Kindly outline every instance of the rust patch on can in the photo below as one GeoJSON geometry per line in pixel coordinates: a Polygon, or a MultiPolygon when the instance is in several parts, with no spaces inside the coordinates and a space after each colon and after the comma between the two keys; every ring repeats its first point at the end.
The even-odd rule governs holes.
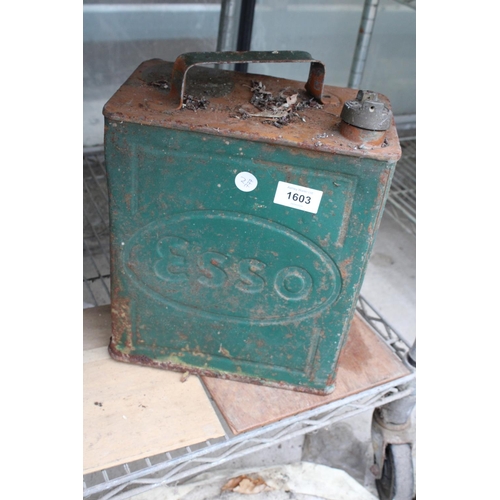
{"type": "Polygon", "coordinates": [[[271,381],[238,374],[217,371],[193,367],[171,362],[163,362],[151,359],[146,356],[130,354],[117,350],[111,342],[108,348],[109,353],[112,358],[118,361],[149,367],[184,373],[188,372],[194,375],[212,377],[226,380],[230,380],[257,385],[318,395],[326,395],[331,393],[334,389],[334,380],[330,375],[324,390],[290,384],[283,382],[271,381]]]}
{"type": "Polygon", "coordinates": [[[342,120],[340,123],[339,130],[342,136],[351,141],[357,144],[363,145],[374,146],[379,146],[383,144],[386,135],[386,131],[374,131],[362,129],[352,125],[348,124],[342,120]]]}
{"type": "Polygon", "coordinates": [[[227,349],[223,348],[222,345],[221,345],[218,352],[224,356],[227,357],[231,358],[231,354],[230,353],[227,349]]]}
{"type": "Polygon", "coordinates": [[[390,187],[390,181],[392,173],[389,169],[384,169],[379,176],[379,181],[377,191],[377,197],[375,206],[379,206],[379,209],[377,217],[374,222],[370,223],[370,224],[367,230],[370,235],[374,235],[378,230],[381,220],[385,204],[385,200],[388,194],[390,187]]]}
{"type": "Polygon", "coordinates": [[[353,260],[353,256],[347,258],[338,264],[338,266],[342,279],[346,280],[350,274],[350,268],[352,264],[353,260]]]}
{"type": "Polygon", "coordinates": [[[378,194],[377,203],[381,203],[384,199],[386,194],[389,182],[390,177],[392,172],[388,169],[384,169],[380,174],[379,177],[378,194]]]}
{"type": "Polygon", "coordinates": [[[111,307],[112,329],[112,343],[119,343],[125,345],[128,353],[132,349],[133,345],[132,338],[132,329],[130,317],[130,299],[126,298],[113,299],[111,307]]]}
{"type": "Polygon", "coordinates": [[[337,368],[336,368],[333,373],[330,374],[327,379],[326,384],[327,386],[331,386],[333,385],[337,375],[337,368]]]}

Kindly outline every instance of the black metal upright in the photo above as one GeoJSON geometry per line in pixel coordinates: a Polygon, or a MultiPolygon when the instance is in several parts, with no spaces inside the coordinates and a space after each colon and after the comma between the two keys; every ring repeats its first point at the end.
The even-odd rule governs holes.
{"type": "MultiPolygon", "coordinates": [[[[251,42],[253,25],[256,0],[242,0],[241,5],[240,18],[237,42],[237,51],[247,51],[251,50],[251,42]]],[[[240,63],[235,65],[235,70],[241,72],[246,73],[248,70],[248,63],[240,63]]]]}

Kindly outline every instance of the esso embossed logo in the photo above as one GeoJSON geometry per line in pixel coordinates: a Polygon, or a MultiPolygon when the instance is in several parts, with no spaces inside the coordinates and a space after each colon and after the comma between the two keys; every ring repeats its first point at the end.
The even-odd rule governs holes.
{"type": "Polygon", "coordinates": [[[193,314],[218,320],[267,324],[292,322],[318,312],[333,303],[340,293],[341,279],[337,266],[324,251],[299,234],[279,224],[252,216],[233,212],[199,211],[175,215],[149,224],[133,236],[125,246],[123,254],[125,269],[130,278],[148,294],[172,307],[193,314]]]}

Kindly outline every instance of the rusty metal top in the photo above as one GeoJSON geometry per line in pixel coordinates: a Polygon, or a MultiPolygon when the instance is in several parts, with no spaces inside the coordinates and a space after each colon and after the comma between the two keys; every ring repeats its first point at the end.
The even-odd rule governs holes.
{"type": "MultiPolygon", "coordinates": [[[[210,134],[295,147],[308,150],[368,158],[385,161],[397,161],[402,155],[394,120],[386,133],[385,141],[379,146],[372,146],[350,140],[340,134],[339,127],[341,120],[340,115],[345,102],[356,98],[358,90],[324,85],[321,93],[314,99],[309,92],[322,65],[313,66],[317,61],[311,59],[311,68],[306,91],[304,82],[254,74],[249,74],[191,65],[183,70],[188,74],[181,91],[172,92],[172,81],[179,78],[174,71],[174,63],[155,58],[141,64],[104,106],[103,113],[106,119],[210,134]],[[273,107],[265,107],[267,96],[275,98],[273,107]],[[175,100],[183,93],[182,107],[175,100]]],[[[390,103],[385,96],[378,94],[379,99],[390,109],[390,103]]]]}

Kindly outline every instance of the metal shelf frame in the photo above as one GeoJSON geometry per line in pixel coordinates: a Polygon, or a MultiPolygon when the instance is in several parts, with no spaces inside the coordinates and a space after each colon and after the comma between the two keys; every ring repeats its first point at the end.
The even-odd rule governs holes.
{"type": "Polygon", "coordinates": [[[208,441],[201,444],[202,448],[196,449],[189,447],[178,451],[179,457],[169,453],[165,454],[163,461],[156,462],[159,458],[143,460],[142,468],[132,471],[130,463],[116,468],[112,472],[114,477],[110,478],[109,471],[101,471],[102,478],[99,483],[94,476],[95,485],[87,485],[84,477],[84,498],[91,498],[122,500],[157,487],[185,480],[232,460],[260,451],[289,439],[316,431],[345,419],[405,397],[411,395],[412,389],[402,389],[416,376],[412,374],[408,376],[361,393],[294,416],[249,432],[235,436],[228,432],[225,437],[213,442],[208,441]]]}
{"type": "Polygon", "coordinates": [[[400,141],[402,149],[402,157],[397,163],[384,213],[394,219],[403,229],[411,234],[416,235],[416,138],[401,138],[400,141]]]}
{"type": "MultiPolygon", "coordinates": [[[[228,427],[216,405],[205,388],[208,395],[225,431],[224,437],[202,443],[86,475],[83,479],[83,498],[90,500],[123,500],[161,485],[176,484],[227,462],[265,449],[289,439],[316,431],[363,412],[372,411],[376,408],[410,395],[409,382],[416,378],[412,367],[410,375],[371,389],[239,435],[234,435],[228,427]]],[[[84,307],[109,304],[109,229],[106,174],[102,149],[83,152],[84,222],[84,307]]],[[[406,360],[409,347],[399,334],[362,295],[358,301],[357,310],[379,336],[408,367],[406,360]]],[[[403,153],[401,172],[406,168],[414,169],[414,144],[409,140],[407,149],[408,167],[404,167],[406,142],[402,141],[403,153]]],[[[395,205],[391,190],[386,211],[390,216],[391,205],[395,205]]],[[[406,230],[411,219],[402,214],[401,221],[406,230]]],[[[401,176],[401,183],[408,182],[408,177],[401,176]]],[[[400,191],[400,181],[392,185],[400,191]]]]}

